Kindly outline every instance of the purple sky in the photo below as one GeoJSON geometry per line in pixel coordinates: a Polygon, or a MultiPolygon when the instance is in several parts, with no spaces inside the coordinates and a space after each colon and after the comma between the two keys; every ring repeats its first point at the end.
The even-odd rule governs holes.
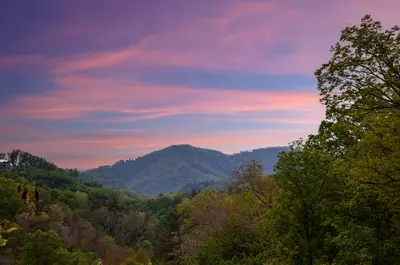
{"type": "Polygon", "coordinates": [[[2,2],[0,10],[0,123],[0,152],[18,148],[45,157],[63,167],[76,167],[82,169],[113,163],[120,159],[132,158],[174,144],[188,143],[197,146],[216,149],[229,153],[256,148],[286,144],[316,131],[320,121],[324,116],[324,109],[320,104],[313,71],[330,58],[329,47],[336,42],[343,27],[360,23],[360,19],[367,13],[387,26],[399,24],[400,0],[340,0],[336,1],[314,0],[127,0],[104,1],[100,0],[38,1],[8,0],[2,2]]]}

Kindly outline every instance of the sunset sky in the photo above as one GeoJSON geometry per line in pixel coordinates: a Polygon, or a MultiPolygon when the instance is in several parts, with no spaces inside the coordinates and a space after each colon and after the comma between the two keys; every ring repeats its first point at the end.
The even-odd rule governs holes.
{"type": "Polygon", "coordinates": [[[399,23],[400,0],[185,0],[71,0],[65,1],[43,0],[1,0],[0,12],[0,151],[10,151],[18,148],[44,157],[62,167],[74,167],[85,169],[113,163],[121,159],[133,158],[173,144],[186,144],[215,149],[228,153],[263,147],[282,145],[315,132],[324,116],[324,109],[319,102],[313,71],[330,58],[330,46],[337,42],[342,27],[359,24],[362,17],[368,13],[388,27],[399,23]]]}

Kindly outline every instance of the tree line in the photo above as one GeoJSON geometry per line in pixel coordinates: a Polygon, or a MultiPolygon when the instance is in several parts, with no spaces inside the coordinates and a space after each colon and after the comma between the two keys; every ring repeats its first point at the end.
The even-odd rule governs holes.
{"type": "Polygon", "coordinates": [[[316,134],[293,142],[289,151],[281,153],[273,175],[264,176],[261,164],[254,160],[233,173],[235,179],[225,191],[206,190],[189,194],[173,193],[152,198],[137,196],[101,187],[98,183],[82,183],[77,181],[72,171],[60,169],[35,158],[36,163],[25,163],[0,177],[0,219],[2,223],[0,233],[0,261],[5,264],[133,264],[229,265],[316,264],[400,264],[400,29],[397,25],[387,30],[367,14],[358,26],[347,27],[342,30],[339,42],[331,48],[332,58],[315,71],[322,103],[326,109],[326,118],[322,121],[316,134]],[[40,190],[40,201],[25,203],[16,192],[20,184],[30,190],[40,190]]]}

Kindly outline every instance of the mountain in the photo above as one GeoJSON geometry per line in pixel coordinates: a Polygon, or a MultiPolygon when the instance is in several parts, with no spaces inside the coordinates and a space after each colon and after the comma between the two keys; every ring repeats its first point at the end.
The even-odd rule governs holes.
{"type": "Polygon", "coordinates": [[[83,173],[80,178],[84,180],[95,180],[107,187],[120,188],[130,188],[145,195],[153,196],[162,193],[167,193],[178,190],[187,184],[209,181],[219,181],[228,180],[231,175],[233,170],[253,159],[259,160],[264,166],[265,173],[271,173],[274,165],[277,161],[277,156],[279,152],[287,150],[287,147],[275,147],[258,149],[230,155],[214,150],[200,148],[187,145],[174,145],[169,147],[132,160],[123,160],[118,162],[111,166],[102,166],[98,168],[89,170],[83,173]]]}
{"type": "Polygon", "coordinates": [[[233,160],[236,167],[245,164],[251,160],[257,160],[263,165],[264,173],[268,174],[273,172],[273,169],[277,161],[277,156],[280,152],[289,150],[289,147],[269,147],[265,148],[255,149],[251,151],[245,151],[232,155],[231,158],[233,160]]]}
{"type": "Polygon", "coordinates": [[[229,185],[229,181],[227,180],[221,180],[217,181],[206,181],[193,183],[189,183],[185,185],[178,190],[178,192],[182,193],[186,193],[190,194],[194,191],[197,193],[203,190],[207,189],[228,191],[229,185]]]}

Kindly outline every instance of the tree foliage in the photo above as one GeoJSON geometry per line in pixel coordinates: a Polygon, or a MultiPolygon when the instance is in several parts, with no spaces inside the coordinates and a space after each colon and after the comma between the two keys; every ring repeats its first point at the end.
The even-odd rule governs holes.
{"type": "Polygon", "coordinates": [[[128,196],[126,192],[104,188],[96,182],[80,182],[76,180],[77,170],[61,169],[41,158],[16,149],[8,155],[15,168],[0,177],[0,222],[0,259],[3,264],[97,264],[101,260],[102,264],[172,264],[176,265],[203,264],[229,265],[316,264],[321,265],[370,264],[400,264],[400,67],[400,29],[396,26],[386,30],[369,16],[364,16],[360,26],[345,27],[338,43],[332,47],[332,58],[315,72],[322,103],[326,106],[326,119],[321,122],[318,132],[307,139],[294,141],[288,150],[280,154],[274,174],[265,176],[260,163],[253,161],[240,167],[233,173],[234,179],[228,191],[207,189],[186,194],[173,193],[152,198],[136,196],[128,196]],[[31,191],[40,189],[40,201],[30,201],[21,197],[20,190],[31,191]]]}

